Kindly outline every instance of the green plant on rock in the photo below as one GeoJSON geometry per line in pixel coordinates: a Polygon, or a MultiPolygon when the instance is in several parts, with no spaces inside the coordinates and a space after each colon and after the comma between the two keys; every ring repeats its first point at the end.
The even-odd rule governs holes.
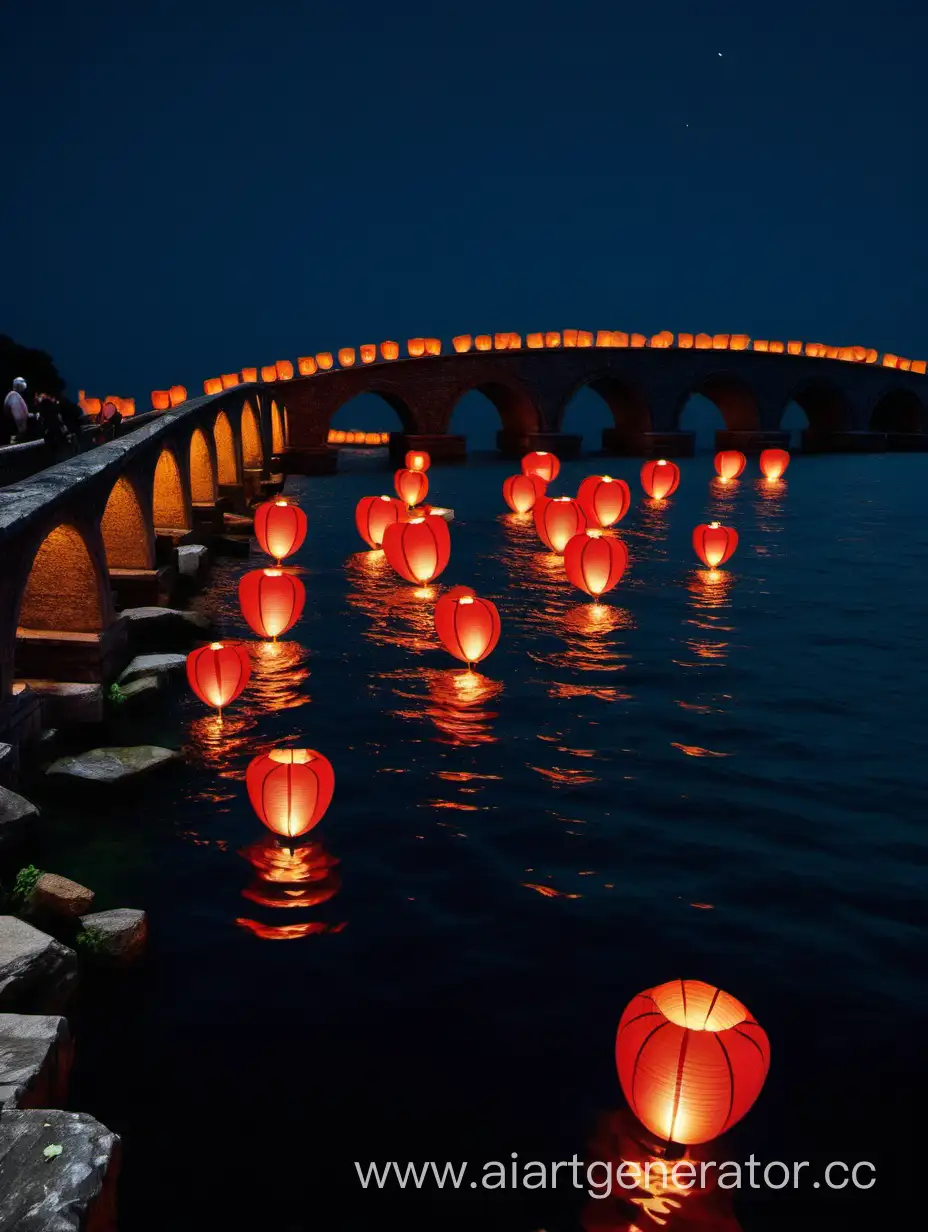
{"type": "Polygon", "coordinates": [[[97,930],[92,928],[82,927],[76,938],[75,944],[78,951],[90,954],[100,953],[105,947],[105,936],[97,930]]]}
{"type": "Polygon", "coordinates": [[[37,882],[43,871],[32,865],[27,865],[18,872],[10,895],[10,901],[14,910],[19,910],[27,904],[33,893],[37,882]]]}
{"type": "Polygon", "coordinates": [[[126,699],[126,695],[118,683],[114,683],[109,686],[107,694],[108,700],[115,706],[119,706],[125,703],[126,699]]]}

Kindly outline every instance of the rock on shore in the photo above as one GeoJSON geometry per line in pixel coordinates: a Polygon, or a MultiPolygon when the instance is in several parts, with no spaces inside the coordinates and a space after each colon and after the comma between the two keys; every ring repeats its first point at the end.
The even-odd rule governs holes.
{"type": "Polygon", "coordinates": [[[175,751],[157,746],[141,745],[140,746],[95,748],[84,753],[58,759],[49,766],[46,772],[50,777],[97,785],[122,785],[179,760],[181,756],[175,751]]]}
{"type": "Polygon", "coordinates": [[[0,917],[0,1011],[47,1014],[63,1011],[78,981],[78,964],[75,952],[19,918],[7,915],[0,917]]]}
{"type": "Polygon", "coordinates": [[[65,1102],[73,1054],[73,1044],[66,1020],[62,1017],[25,1014],[0,1014],[0,1108],[45,1108],[59,1106],[65,1102]]]}
{"type": "Polygon", "coordinates": [[[27,837],[30,828],[38,818],[39,810],[29,801],[11,790],[0,786],[0,857],[5,857],[22,846],[27,837]]]}
{"type": "Polygon", "coordinates": [[[87,955],[106,965],[127,966],[138,960],[144,952],[148,935],[148,924],[146,912],[137,909],[119,908],[85,915],[81,919],[84,935],[88,938],[87,955]]]}

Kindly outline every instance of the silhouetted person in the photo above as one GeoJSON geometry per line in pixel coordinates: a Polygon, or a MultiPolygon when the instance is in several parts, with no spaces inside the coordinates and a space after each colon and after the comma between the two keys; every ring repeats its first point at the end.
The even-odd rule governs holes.
{"type": "Polygon", "coordinates": [[[27,385],[23,378],[16,378],[12,384],[12,389],[7,394],[3,403],[2,426],[0,430],[0,443],[5,444],[25,439],[29,429],[29,409],[26,401],[27,385]]]}
{"type": "Polygon", "coordinates": [[[68,436],[60,411],[57,400],[48,394],[39,394],[36,398],[36,409],[40,422],[42,434],[47,446],[54,452],[58,452],[66,441],[68,436]]]}

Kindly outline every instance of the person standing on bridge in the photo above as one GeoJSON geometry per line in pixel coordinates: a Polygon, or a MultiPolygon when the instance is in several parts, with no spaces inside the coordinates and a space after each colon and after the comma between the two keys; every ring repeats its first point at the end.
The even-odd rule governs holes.
{"type": "Polygon", "coordinates": [[[7,394],[3,403],[2,426],[0,430],[0,439],[4,444],[13,443],[26,437],[29,427],[29,412],[25,397],[27,390],[27,382],[22,378],[16,378],[12,384],[12,389],[7,394]]]}

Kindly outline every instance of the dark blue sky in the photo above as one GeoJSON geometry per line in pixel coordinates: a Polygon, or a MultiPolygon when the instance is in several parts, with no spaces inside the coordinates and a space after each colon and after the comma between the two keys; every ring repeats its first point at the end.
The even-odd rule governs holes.
{"type": "Polygon", "coordinates": [[[873,9],[842,0],[793,0],[770,6],[667,0],[655,5],[539,0],[480,4],[177,0],[6,3],[0,3],[4,184],[0,200],[0,331],[52,352],[72,388],[139,396],[176,380],[199,392],[204,376],[386,337],[561,328],[723,331],[869,345],[918,358],[928,353],[924,54],[928,25],[923,5],[887,0],[873,9]]]}

